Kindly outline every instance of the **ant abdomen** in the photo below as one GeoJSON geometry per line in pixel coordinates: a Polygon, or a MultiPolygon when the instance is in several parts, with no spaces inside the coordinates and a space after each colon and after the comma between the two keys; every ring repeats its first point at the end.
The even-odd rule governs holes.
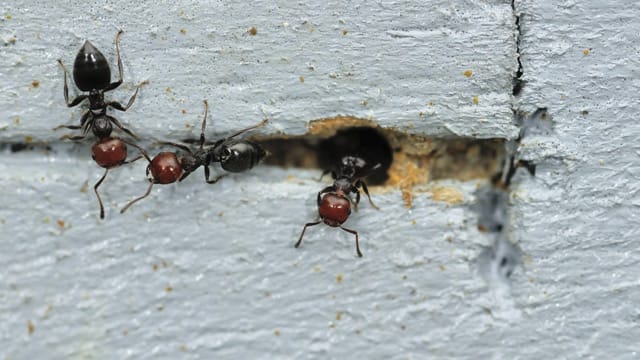
{"type": "Polygon", "coordinates": [[[119,139],[110,137],[101,139],[92,146],[92,157],[97,164],[102,167],[107,169],[115,167],[125,162],[127,155],[127,148],[125,143],[119,139]]]}
{"type": "Polygon", "coordinates": [[[338,195],[334,193],[327,193],[322,198],[318,208],[320,217],[325,224],[333,227],[337,227],[343,224],[348,218],[351,212],[350,207],[350,201],[343,196],[338,195]]]}
{"type": "Polygon", "coordinates": [[[110,67],[104,55],[92,44],[87,39],[75,58],[73,70],[73,75],[74,81],[79,89],[83,91],[99,90],[107,87],[110,83],[110,67]]]}
{"type": "Polygon", "coordinates": [[[178,181],[181,177],[183,173],[183,168],[175,152],[161,152],[153,158],[148,166],[147,172],[151,172],[153,183],[162,184],[169,184],[178,181]]]}
{"type": "Polygon", "coordinates": [[[243,172],[252,168],[260,162],[265,156],[266,152],[261,146],[251,141],[244,140],[225,145],[221,150],[220,159],[221,166],[225,171],[232,172],[243,172]]]}

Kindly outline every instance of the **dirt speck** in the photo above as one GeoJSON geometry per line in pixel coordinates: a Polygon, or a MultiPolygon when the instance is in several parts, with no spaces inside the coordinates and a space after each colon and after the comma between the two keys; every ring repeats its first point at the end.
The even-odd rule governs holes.
{"type": "Polygon", "coordinates": [[[469,77],[471,77],[473,75],[473,71],[469,69],[469,70],[464,71],[464,76],[469,77]]]}
{"type": "Polygon", "coordinates": [[[432,199],[435,201],[444,202],[450,205],[453,205],[462,203],[464,199],[463,193],[458,189],[452,187],[436,186],[431,189],[432,199]]]}
{"type": "Polygon", "coordinates": [[[257,35],[258,31],[256,27],[254,26],[252,26],[248,31],[249,35],[253,36],[257,35]]]}

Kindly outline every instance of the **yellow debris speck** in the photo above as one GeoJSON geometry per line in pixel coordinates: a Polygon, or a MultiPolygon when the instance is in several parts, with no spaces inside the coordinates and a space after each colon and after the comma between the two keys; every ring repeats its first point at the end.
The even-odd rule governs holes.
{"type": "Polygon", "coordinates": [[[473,103],[474,105],[478,105],[479,101],[479,97],[478,96],[474,96],[473,99],[473,103]]]}
{"type": "Polygon", "coordinates": [[[473,74],[472,70],[467,70],[463,72],[464,76],[469,77],[471,77],[473,74]]]}

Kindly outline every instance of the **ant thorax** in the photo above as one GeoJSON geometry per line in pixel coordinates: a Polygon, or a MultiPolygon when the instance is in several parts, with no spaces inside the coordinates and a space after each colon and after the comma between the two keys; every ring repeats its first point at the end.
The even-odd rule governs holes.
{"type": "Polygon", "coordinates": [[[336,178],[334,182],[335,192],[338,194],[342,195],[343,193],[346,197],[346,195],[351,193],[353,187],[351,179],[343,176],[339,176],[341,177],[336,178]]]}
{"type": "Polygon", "coordinates": [[[94,113],[106,113],[106,105],[104,101],[104,92],[96,89],[92,89],[88,97],[89,101],[89,106],[90,110],[94,113]]]}
{"type": "Polygon", "coordinates": [[[110,117],[104,114],[97,114],[97,115],[92,112],[93,120],[93,124],[91,128],[95,136],[99,138],[105,138],[110,136],[113,129],[112,121],[110,117]]]}

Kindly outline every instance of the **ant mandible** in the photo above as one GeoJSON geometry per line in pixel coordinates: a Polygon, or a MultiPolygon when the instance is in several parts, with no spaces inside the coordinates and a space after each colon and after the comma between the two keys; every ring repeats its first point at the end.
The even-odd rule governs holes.
{"type": "Polygon", "coordinates": [[[54,130],[65,128],[73,130],[83,129],[81,135],[73,136],[69,134],[63,136],[62,139],[79,140],[85,138],[90,128],[95,136],[101,139],[109,137],[114,125],[130,136],[137,139],[137,136],[127,129],[115,118],[106,114],[106,109],[110,107],[124,112],[132,105],[141,86],[145,85],[149,81],[144,81],[140,83],[126,105],[113,101],[104,102],[104,93],[115,89],[123,83],[123,67],[119,49],[120,36],[124,31],[119,29],[115,39],[119,78],[116,82],[111,82],[111,73],[109,65],[104,55],[87,40],[79,51],[74,61],[73,78],[76,85],[80,90],[89,94],[81,94],[69,102],[67,79],[68,72],[61,59],[57,59],[64,72],[64,94],[65,102],[68,107],[73,107],[82,103],[85,99],[89,99],[89,109],[82,115],[80,125],[59,125],[54,130]]]}
{"type": "Polygon", "coordinates": [[[205,182],[213,184],[226,175],[221,175],[211,179],[209,166],[215,162],[219,162],[224,170],[231,172],[242,172],[252,168],[263,159],[266,154],[265,150],[258,144],[247,140],[232,140],[236,137],[246,132],[264,125],[269,121],[266,119],[256,125],[240,130],[229,136],[216,141],[213,145],[205,148],[205,138],[204,134],[208,110],[208,103],[205,99],[204,104],[205,108],[198,148],[194,150],[185,145],[171,142],[163,142],[159,144],[172,146],[184,151],[184,153],[168,152],[161,152],[151,159],[145,150],[139,149],[149,163],[146,170],[150,183],[146,192],[141,196],[130,201],[121,211],[122,214],[135,203],[145,198],[149,195],[154,184],[168,184],[183,180],[202,165],[204,168],[205,182]]]}
{"type": "MultiPolygon", "coordinates": [[[[342,225],[348,218],[351,213],[351,206],[352,202],[356,211],[360,200],[360,187],[365,192],[370,204],[376,209],[380,210],[372,201],[367,187],[363,179],[382,166],[380,163],[368,168],[366,161],[362,158],[357,156],[344,156],[339,167],[337,172],[333,171],[332,175],[334,179],[334,183],[320,191],[317,196],[317,202],[320,220],[318,221],[305,224],[302,232],[295,246],[297,248],[300,246],[307,227],[314,226],[322,222],[332,227],[338,227],[343,230],[355,235],[356,249],[358,257],[363,257],[359,247],[359,239],[357,231],[343,227],[342,225]],[[350,197],[351,193],[356,195],[355,201],[350,197]]],[[[323,176],[329,172],[325,171],[323,176]]]]}

